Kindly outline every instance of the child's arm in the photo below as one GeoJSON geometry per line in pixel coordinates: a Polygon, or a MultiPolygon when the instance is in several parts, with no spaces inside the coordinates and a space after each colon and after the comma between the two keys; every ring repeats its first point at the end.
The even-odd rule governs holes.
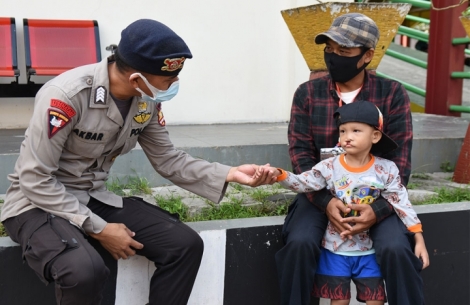
{"type": "Polygon", "coordinates": [[[387,168],[388,172],[384,174],[382,181],[385,183],[385,189],[381,194],[393,207],[397,215],[402,221],[410,232],[418,233],[422,232],[422,225],[409,199],[406,187],[401,184],[399,172],[397,167],[392,161],[388,161],[390,165],[387,168]]]}
{"type": "Polygon", "coordinates": [[[262,170],[268,170],[273,172],[273,176],[277,176],[277,180],[283,187],[288,188],[298,193],[302,193],[316,191],[323,189],[326,185],[326,181],[323,177],[320,168],[321,164],[320,163],[310,170],[297,175],[279,168],[269,167],[263,167],[263,169],[260,167],[254,176],[254,179],[258,179],[261,174],[262,170]]]}
{"type": "Polygon", "coordinates": [[[416,256],[423,262],[423,269],[427,268],[430,264],[429,260],[429,256],[425,245],[424,238],[422,233],[415,233],[415,247],[414,251],[416,256]]]}

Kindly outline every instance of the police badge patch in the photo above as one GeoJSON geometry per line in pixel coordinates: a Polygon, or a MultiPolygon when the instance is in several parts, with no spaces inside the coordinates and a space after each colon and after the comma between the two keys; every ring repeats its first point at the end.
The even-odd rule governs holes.
{"type": "Polygon", "coordinates": [[[147,111],[147,102],[142,101],[138,103],[138,114],[136,114],[133,118],[137,123],[142,124],[143,124],[149,120],[151,116],[151,113],[147,111]]]}
{"type": "Polygon", "coordinates": [[[59,131],[69,123],[70,119],[66,114],[59,110],[49,108],[48,113],[48,120],[49,130],[48,135],[49,139],[51,138],[59,131]]]}
{"type": "Polygon", "coordinates": [[[76,111],[73,108],[73,107],[60,100],[56,99],[51,99],[50,106],[58,109],[62,111],[70,118],[71,118],[76,115],[76,111]]]}

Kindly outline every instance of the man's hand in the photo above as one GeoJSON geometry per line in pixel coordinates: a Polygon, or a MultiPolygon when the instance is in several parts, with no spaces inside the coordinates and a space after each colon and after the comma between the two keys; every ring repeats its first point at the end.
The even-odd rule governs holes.
{"type": "Polygon", "coordinates": [[[103,230],[99,233],[90,233],[89,235],[100,242],[105,249],[117,260],[121,258],[126,259],[130,256],[135,255],[135,249],[142,249],[144,245],[134,240],[135,233],[129,230],[124,224],[118,223],[108,223],[103,230]]]}
{"type": "Polygon", "coordinates": [[[353,229],[348,223],[342,223],[343,215],[344,215],[350,212],[350,208],[346,206],[340,199],[335,197],[330,200],[327,206],[326,210],[326,214],[329,220],[335,229],[338,233],[347,232],[353,229]]]}
{"type": "Polygon", "coordinates": [[[247,185],[252,187],[256,187],[261,185],[270,184],[276,182],[276,176],[269,164],[267,164],[261,167],[257,165],[253,164],[247,164],[236,167],[232,167],[227,175],[226,182],[235,182],[241,184],[247,185]]]}
{"type": "Polygon", "coordinates": [[[344,223],[353,223],[356,224],[350,228],[352,229],[341,232],[341,238],[352,238],[352,235],[368,230],[370,227],[376,223],[376,216],[371,206],[367,204],[348,204],[348,207],[354,210],[359,212],[359,216],[343,218],[341,221],[344,223]]]}
{"type": "Polygon", "coordinates": [[[415,233],[415,247],[414,251],[416,256],[422,261],[423,265],[422,269],[424,269],[428,267],[430,263],[429,256],[425,245],[424,240],[422,233],[415,233]]]}

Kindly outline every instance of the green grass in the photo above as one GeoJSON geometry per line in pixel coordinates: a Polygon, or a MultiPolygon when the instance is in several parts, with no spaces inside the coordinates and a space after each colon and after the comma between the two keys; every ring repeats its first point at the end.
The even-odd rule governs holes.
{"type": "Polygon", "coordinates": [[[421,202],[415,202],[412,204],[417,205],[435,204],[444,203],[450,203],[455,202],[470,201],[470,188],[466,187],[466,188],[442,188],[434,190],[438,195],[421,202]]]}
{"type": "Polygon", "coordinates": [[[4,237],[8,236],[3,225],[3,224],[0,223],[0,237],[4,237]]]}
{"type": "Polygon", "coordinates": [[[108,190],[120,196],[128,196],[142,194],[151,194],[151,188],[149,183],[147,179],[136,176],[130,176],[125,180],[127,180],[126,184],[119,179],[117,177],[110,182],[108,181],[106,184],[108,190]]]}
{"type": "Polygon", "coordinates": [[[410,176],[413,178],[425,180],[430,180],[431,178],[431,176],[429,174],[425,173],[414,173],[410,176]]]}
{"type": "Polygon", "coordinates": [[[444,172],[453,172],[455,168],[454,166],[449,163],[451,162],[445,161],[447,162],[442,162],[440,166],[440,169],[444,172]]]}
{"type": "MultiPolygon", "coordinates": [[[[208,206],[195,213],[190,213],[189,209],[182,201],[181,197],[171,195],[169,196],[155,196],[156,201],[161,208],[171,213],[178,213],[181,221],[186,222],[217,220],[245,218],[273,216],[279,216],[287,214],[287,208],[290,202],[282,202],[278,204],[267,201],[266,198],[274,193],[264,189],[254,189],[252,192],[252,198],[262,203],[256,205],[248,206],[243,206],[244,198],[236,197],[230,194],[227,195],[228,203],[216,204],[206,200],[208,206]]],[[[250,197],[250,190],[245,188],[233,187],[237,192],[241,192],[250,197]]]]}
{"type": "MultiPolygon", "coordinates": [[[[0,223],[0,237],[3,237],[8,236],[6,233],[5,229],[2,223],[0,223]]],[[[4,200],[2,199],[0,199],[0,203],[4,203],[4,200]]]]}
{"type": "Polygon", "coordinates": [[[184,205],[181,199],[181,197],[175,196],[172,195],[167,197],[158,195],[154,197],[156,201],[157,202],[159,207],[173,214],[176,213],[179,215],[181,221],[186,222],[190,218],[189,209],[186,205],[184,205]]]}
{"type": "MultiPolygon", "coordinates": [[[[275,203],[266,199],[267,197],[279,193],[282,188],[279,184],[254,188],[246,187],[231,182],[232,190],[225,194],[227,203],[215,204],[206,200],[208,206],[202,209],[197,213],[192,213],[186,205],[182,202],[182,198],[174,195],[166,196],[155,195],[156,201],[161,208],[173,213],[177,213],[180,217],[181,221],[186,222],[230,219],[260,217],[286,215],[290,200],[286,200],[275,203]],[[250,198],[260,204],[248,206],[242,204],[250,198]]],[[[108,189],[122,196],[151,194],[151,189],[147,179],[134,176],[126,179],[126,183],[122,183],[119,179],[115,179],[111,182],[107,184],[108,189]]],[[[470,201],[470,188],[463,188],[459,189],[449,188],[441,188],[434,190],[438,195],[421,202],[414,202],[413,204],[418,205],[470,201]]],[[[425,174],[413,174],[413,177],[423,179],[429,179],[429,176],[425,174]]],[[[409,183],[408,189],[419,188],[419,183],[409,183]]],[[[0,236],[7,236],[3,226],[0,222],[0,236]]],[[[4,201],[0,199],[0,204],[4,201]]]]}

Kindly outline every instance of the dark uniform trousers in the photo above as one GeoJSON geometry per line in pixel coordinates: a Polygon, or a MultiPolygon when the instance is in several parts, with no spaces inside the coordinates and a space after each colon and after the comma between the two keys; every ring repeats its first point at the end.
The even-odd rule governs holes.
{"type": "MultiPolygon", "coordinates": [[[[283,237],[285,245],[277,252],[275,257],[278,270],[282,305],[309,305],[318,304],[318,299],[310,299],[318,260],[320,253],[321,241],[328,223],[327,215],[309,201],[305,194],[298,194],[291,205],[283,227],[283,237]]],[[[414,242],[413,233],[408,232],[405,226],[395,213],[370,228],[370,233],[376,253],[377,260],[386,283],[387,298],[390,305],[424,305],[423,282],[420,273],[422,269],[422,263],[414,254],[414,242]]]]}
{"type": "MultiPolygon", "coordinates": [[[[34,209],[6,220],[4,225],[12,240],[19,243],[23,250],[23,257],[44,283],[55,282],[57,305],[97,305],[101,302],[103,289],[109,270],[105,265],[102,258],[89,242],[81,230],[66,220],[38,209],[34,209]]],[[[164,304],[180,305],[187,304],[199,267],[203,251],[203,242],[198,234],[179,220],[178,216],[163,210],[136,197],[123,198],[123,209],[106,205],[92,198],[88,205],[91,210],[109,223],[123,223],[132,231],[136,233],[134,239],[143,244],[144,248],[135,252],[154,262],[157,269],[151,278],[149,301],[149,305],[164,304]]]]}

